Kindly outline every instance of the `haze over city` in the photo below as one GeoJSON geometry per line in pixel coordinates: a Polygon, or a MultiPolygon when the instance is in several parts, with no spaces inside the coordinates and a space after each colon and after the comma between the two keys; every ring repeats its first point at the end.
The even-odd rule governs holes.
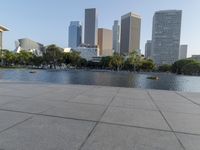
{"type": "Polygon", "coordinates": [[[112,29],[113,21],[116,20],[120,20],[121,16],[129,12],[133,12],[140,15],[142,17],[141,38],[140,46],[143,54],[144,52],[144,45],[147,40],[151,39],[152,31],[152,18],[155,11],[169,9],[176,9],[183,10],[181,40],[181,44],[188,44],[188,56],[200,53],[200,47],[198,41],[200,34],[199,25],[200,27],[200,20],[195,19],[195,15],[200,13],[199,7],[200,3],[198,0],[186,1],[188,0],[170,0],[166,1],[154,0],[150,1],[144,0],[139,1],[137,0],[110,0],[109,2],[104,0],[99,1],[97,0],[88,0],[80,1],[76,0],[72,1],[58,0],[60,1],[51,0],[50,2],[46,0],[41,1],[37,0],[21,0],[19,4],[18,1],[6,0],[1,0],[0,12],[1,23],[9,28],[11,32],[7,32],[4,36],[4,48],[12,50],[15,48],[14,41],[20,38],[27,37],[46,45],[54,43],[62,47],[68,47],[68,28],[70,21],[75,20],[80,20],[84,25],[84,8],[96,8],[98,12],[98,27],[102,27],[112,29]]]}

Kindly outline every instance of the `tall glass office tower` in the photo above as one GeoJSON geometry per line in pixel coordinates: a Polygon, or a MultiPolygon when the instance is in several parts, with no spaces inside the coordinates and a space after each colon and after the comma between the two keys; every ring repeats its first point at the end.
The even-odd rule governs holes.
{"type": "Polygon", "coordinates": [[[113,30],[113,48],[114,52],[119,53],[120,53],[120,28],[119,21],[117,20],[114,21],[113,30]]]}
{"type": "Polygon", "coordinates": [[[153,21],[152,43],[152,55],[153,59],[157,65],[167,64],[171,64],[178,60],[179,56],[180,37],[181,33],[181,29],[182,11],[180,10],[164,10],[162,11],[158,11],[154,14],[153,21]]]}
{"type": "Polygon", "coordinates": [[[89,9],[85,9],[85,28],[84,32],[85,30],[84,35],[84,44],[91,46],[93,46],[97,45],[97,38],[98,26],[97,13],[95,8],[91,8],[89,9]]]}
{"type": "Polygon", "coordinates": [[[71,21],[70,23],[69,30],[68,45],[70,48],[75,48],[81,45],[82,43],[82,26],[80,22],[81,21],[71,21]]]}
{"type": "Polygon", "coordinates": [[[140,40],[141,22],[141,17],[138,15],[134,14],[130,12],[130,13],[127,14],[121,17],[121,32],[120,49],[120,53],[123,54],[127,55],[128,54],[135,50],[139,52],[140,48],[140,40]]]}
{"type": "Polygon", "coordinates": [[[145,45],[145,58],[151,58],[152,45],[152,41],[150,40],[148,40],[145,45]]]}

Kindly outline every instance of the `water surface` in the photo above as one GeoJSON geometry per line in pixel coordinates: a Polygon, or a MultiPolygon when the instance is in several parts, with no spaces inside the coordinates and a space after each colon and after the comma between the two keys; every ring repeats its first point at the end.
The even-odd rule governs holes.
{"type": "Polygon", "coordinates": [[[128,87],[148,89],[155,89],[168,90],[181,91],[196,92],[200,92],[200,77],[192,76],[178,76],[173,74],[165,73],[142,73],[120,72],[114,72],[92,71],[75,70],[67,71],[63,71],[37,70],[35,74],[30,73],[29,74],[30,70],[22,69],[4,69],[0,71],[0,80],[24,81],[32,81],[52,83],[63,84],[75,84],[94,85],[113,86],[124,87],[128,87]],[[150,80],[146,77],[152,76],[158,76],[161,80],[150,80]]]}

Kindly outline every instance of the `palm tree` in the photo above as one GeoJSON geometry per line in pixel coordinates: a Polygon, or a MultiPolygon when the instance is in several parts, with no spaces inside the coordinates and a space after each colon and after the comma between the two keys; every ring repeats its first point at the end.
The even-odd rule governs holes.
{"type": "Polygon", "coordinates": [[[61,59],[62,60],[63,58],[63,53],[61,49],[55,45],[51,45],[49,46],[48,46],[45,53],[44,52],[44,56],[46,63],[50,65],[50,68],[52,68],[52,64],[55,70],[56,68],[56,64],[57,66],[61,59]]]}
{"type": "Polygon", "coordinates": [[[127,64],[134,68],[134,73],[136,70],[140,65],[141,61],[141,57],[136,50],[132,50],[134,51],[130,53],[126,61],[127,64]]]}
{"type": "Polygon", "coordinates": [[[114,54],[111,58],[109,65],[110,67],[116,69],[118,72],[123,65],[124,61],[124,60],[123,56],[119,55],[121,54],[115,53],[114,54]]]}

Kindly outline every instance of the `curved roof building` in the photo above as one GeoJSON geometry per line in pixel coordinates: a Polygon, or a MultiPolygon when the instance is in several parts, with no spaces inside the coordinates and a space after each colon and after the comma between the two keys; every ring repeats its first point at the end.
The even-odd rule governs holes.
{"type": "Polygon", "coordinates": [[[22,38],[24,39],[18,39],[20,40],[16,41],[16,52],[21,52],[19,51],[23,50],[27,51],[32,52],[36,55],[41,56],[44,49],[44,45],[39,43],[27,38],[22,38]]]}

